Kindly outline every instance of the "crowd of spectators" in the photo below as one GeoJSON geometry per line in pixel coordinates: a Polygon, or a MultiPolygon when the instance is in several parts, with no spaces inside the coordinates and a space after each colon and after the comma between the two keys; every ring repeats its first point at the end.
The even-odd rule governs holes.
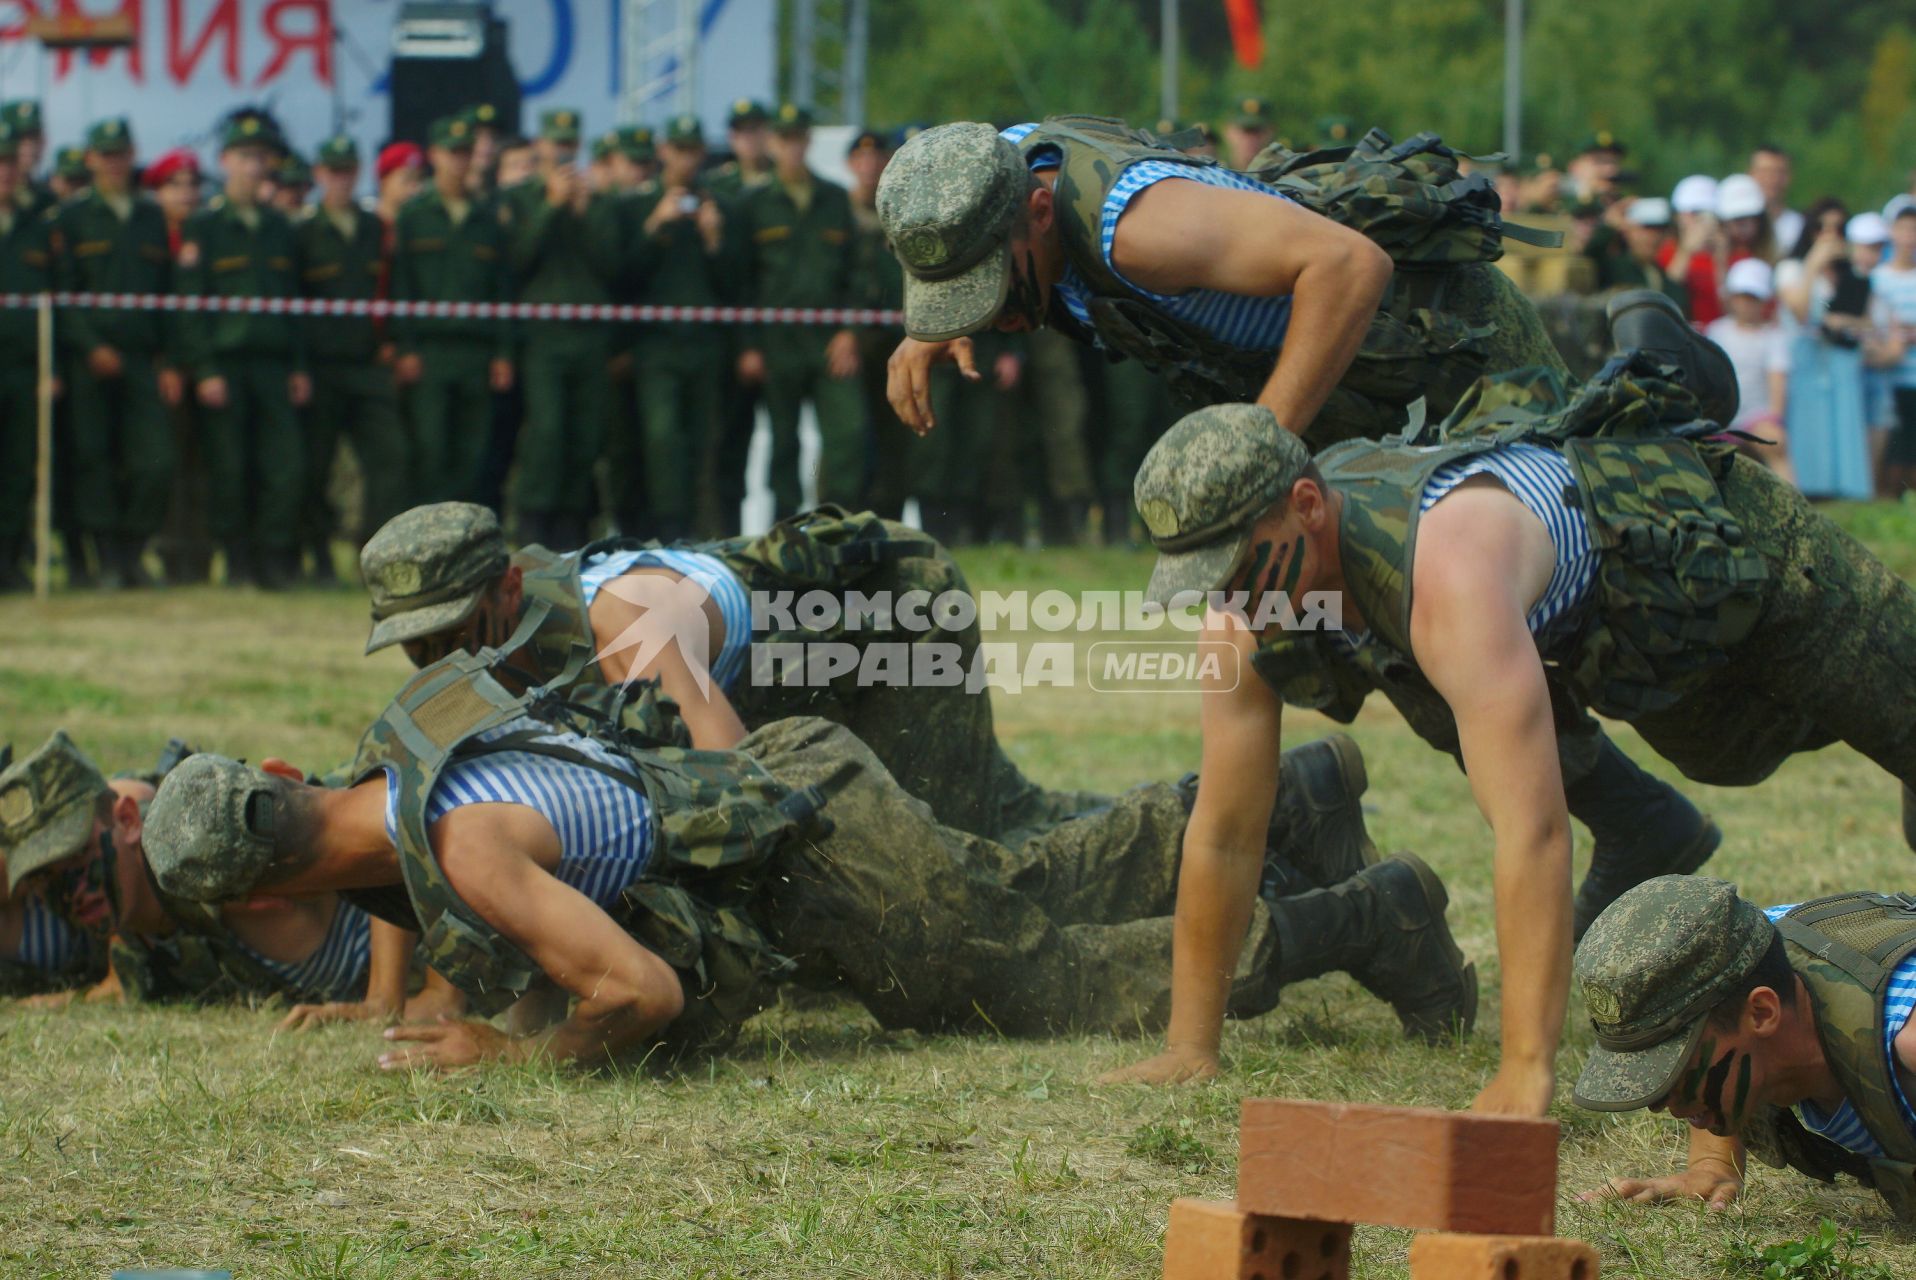
{"type": "MultiPolygon", "coordinates": [[[[748,446],[761,415],[771,423],[769,482],[777,517],[812,499],[905,515],[948,543],[1131,541],[1130,479],[1143,454],[1181,409],[1155,378],[1049,333],[981,335],[976,383],[942,372],[933,399],[943,429],[921,440],[890,421],[883,366],[901,331],[882,325],[785,326],[164,316],[61,311],[53,479],[59,569],[67,583],[124,586],[219,579],[274,587],[334,577],[336,554],[407,504],[455,497],[499,508],[521,538],[569,546],[608,532],[667,539],[739,532],[748,446]],[[810,404],[822,452],[801,477],[797,424],[810,404]]],[[[269,113],[243,108],[219,123],[217,157],[184,149],[142,156],[128,120],[90,121],[87,145],[47,157],[37,103],[0,104],[0,293],[50,288],[347,299],[897,308],[903,287],[874,215],[878,176],[908,131],[855,133],[842,189],[809,169],[810,115],[801,106],[735,103],[723,144],[708,145],[696,118],[590,133],[575,112],[546,110],[528,138],[482,103],[434,123],[426,147],[398,141],[365,158],[343,137],[298,156],[269,113]]],[[[1743,396],[1737,439],[1814,498],[1895,496],[1916,482],[1916,194],[1856,214],[1831,197],[1792,209],[1790,156],[1759,147],[1744,174],[1687,177],[1666,195],[1640,190],[1617,138],[1596,133],[1560,168],[1547,157],[1495,177],[1508,215],[1562,226],[1572,253],[1504,261],[1533,296],[1661,288],[1732,355],[1743,396]]],[[[0,500],[0,590],[23,588],[30,545],[32,316],[1,310],[0,429],[8,464],[0,500]]],[[[1274,139],[1265,102],[1245,99],[1219,129],[1160,120],[1155,131],[1240,168],[1274,139]]],[[[1321,120],[1315,145],[1354,143],[1355,121],[1321,120]]]]}
{"type": "Polygon", "coordinates": [[[1916,484],[1916,184],[1878,209],[1853,209],[1835,196],[1822,196],[1794,208],[1791,156],[1775,144],[1756,148],[1745,171],[1721,177],[1694,173],[1664,192],[1647,190],[1626,167],[1627,148],[1611,134],[1590,137],[1562,169],[1542,155],[1526,174],[1512,171],[1497,177],[1506,210],[1522,221],[1559,221],[1584,268],[1563,277],[1562,288],[1598,295],[1622,287],[1662,289],[1730,355],[1737,370],[1743,408],[1732,427],[1747,436],[1746,448],[1815,499],[1896,497],[1916,484]]]}

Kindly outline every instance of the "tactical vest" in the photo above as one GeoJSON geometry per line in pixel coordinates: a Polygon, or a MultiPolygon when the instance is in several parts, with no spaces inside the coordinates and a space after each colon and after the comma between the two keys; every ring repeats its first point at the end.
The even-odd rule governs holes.
{"type": "Polygon", "coordinates": [[[1843,1172],[1876,1189],[1900,1218],[1916,1221],[1916,1139],[1902,1113],[1885,1048],[1884,1002],[1895,967],[1916,950],[1916,898],[1853,892],[1801,904],[1777,922],[1791,965],[1809,992],[1826,1060],[1861,1123],[1887,1154],[1874,1158],[1852,1152],[1806,1129],[1790,1108],[1768,1107],[1742,1135],[1750,1153],[1772,1167],[1789,1166],[1827,1183],[1843,1172]]]}
{"type": "Polygon", "coordinates": [[[652,810],[654,845],[646,870],[624,890],[612,914],[634,937],[665,959],[679,974],[687,996],[685,1012],[671,1029],[674,1044],[713,1042],[768,1002],[770,984],[791,969],[747,914],[765,865],[784,839],[816,827],[823,797],[815,787],[793,792],[743,753],[655,747],[622,728],[618,705],[626,691],[603,686],[575,688],[564,701],[542,690],[514,696],[490,671],[501,655],[489,650],[477,656],[458,652],[416,673],[364,737],[352,773],[356,783],[384,770],[398,778],[397,852],[426,962],[469,996],[478,1011],[492,1014],[531,989],[542,973],[528,957],[460,899],[444,877],[427,839],[426,802],[437,779],[451,763],[509,750],[549,755],[605,773],[643,792],[652,810]],[[634,763],[636,777],[590,757],[518,732],[480,743],[479,735],[527,715],[557,730],[586,734],[634,763]]]}
{"type": "Polygon", "coordinates": [[[227,927],[216,905],[190,902],[161,891],[148,871],[149,882],[178,927],[172,934],[146,939],[130,936],[115,937],[110,949],[110,964],[129,997],[142,1002],[177,1000],[207,1002],[230,999],[265,999],[284,994],[296,999],[330,1000],[339,993],[290,991],[285,980],[261,963],[227,927]]]}
{"type": "MultiPolygon", "coordinates": [[[[1497,260],[1505,236],[1539,244],[1551,242],[1549,234],[1503,224],[1496,190],[1484,174],[1462,175],[1457,154],[1428,132],[1396,145],[1383,131],[1372,130],[1356,145],[1303,154],[1267,147],[1247,173],[1305,207],[1365,235],[1389,253],[1398,269],[1389,298],[1373,318],[1360,351],[1339,387],[1396,412],[1376,413],[1374,436],[1402,421],[1401,410],[1422,396],[1447,407],[1483,372],[1485,328],[1468,325],[1442,310],[1446,272],[1460,266],[1497,260]]],[[[1124,282],[1105,260],[1102,244],[1103,206],[1126,168],[1147,159],[1201,170],[1218,165],[1212,158],[1183,154],[1169,141],[1104,116],[1050,116],[1018,144],[1027,161],[1039,149],[1056,148],[1062,154],[1053,199],[1062,247],[1089,294],[1091,330],[1103,347],[1143,363],[1184,396],[1201,403],[1254,400],[1276,364],[1276,351],[1243,351],[1165,313],[1124,282]]],[[[1089,336],[1055,296],[1046,323],[1084,341],[1089,336]]]]}
{"type": "Polygon", "coordinates": [[[1720,665],[1757,622],[1769,569],[1721,498],[1716,479],[1730,459],[1726,446],[1695,442],[1718,427],[1695,418],[1695,399],[1644,357],[1618,361],[1571,398],[1555,372],[1541,371],[1481,383],[1443,424],[1376,441],[1349,440],[1316,456],[1318,470],[1343,501],[1339,533],[1345,591],[1369,629],[1371,642],[1352,649],[1324,631],[1279,632],[1262,644],[1253,664],[1285,701],[1349,720],[1367,687],[1410,678],[1420,681],[1410,642],[1411,576],[1423,492],[1437,469],[1509,444],[1529,442],[1558,450],[1572,466],[1577,492],[1563,495],[1580,506],[1599,562],[1586,606],[1549,639],[1544,658],[1585,705],[1622,720],[1673,705],[1720,665]]]}
{"type": "MultiPolygon", "coordinates": [[[[814,590],[844,592],[879,567],[905,558],[936,556],[939,549],[934,541],[868,512],[854,514],[838,506],[824,505],[779,521],[763,535],[687,545],[683,549],[711,555],[733,570],[749,593],[814,590]]],[[[566,555],[535,545],[520,549],[511,561],[521,567],[525,609],[518,634],[501,649],[510,652],[523,643],[549,689],[568,689],[587,676],[597,681],[596,646],[578,572],[585,558],[604,552],[659,549],[660,543],[617,538],[603,540],[566,555]]],[[[842,624],[827,631],[754,633],[752,641],[830,641],[848,634],[842,624]]]]}

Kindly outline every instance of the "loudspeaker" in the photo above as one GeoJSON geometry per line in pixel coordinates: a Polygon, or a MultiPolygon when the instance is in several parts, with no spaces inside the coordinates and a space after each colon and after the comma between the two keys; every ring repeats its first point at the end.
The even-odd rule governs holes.
{"type": "Polygon", "coordinates": [[[439,2],[403,3],[393,30],[390,78],[390,138],[425,145],[432,121],[482,103],[494,106],[502,133],[518,133],[520,128],[521,91],[507,54],[507,21],[493,14],[488,3],[439,2]]]}

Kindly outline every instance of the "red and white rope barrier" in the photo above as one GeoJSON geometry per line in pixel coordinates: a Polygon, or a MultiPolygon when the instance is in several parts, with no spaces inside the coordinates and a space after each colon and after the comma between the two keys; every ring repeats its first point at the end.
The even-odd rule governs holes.
{"type": "MultiPolygon", "coordinates": [[[[516,320],[720,324],[776,324],[817,326],[902,325],[902,311],[862,308],[793,308],[603,304],[402,301],[118,293],[54,292],[51,296],[53,307],[193,313],[232,313],[332,317],[401,317],[460,320],[512,319],[516,320]]],[[[43,294],[0,292],[0,310],[37,308],[43,294]]]]}

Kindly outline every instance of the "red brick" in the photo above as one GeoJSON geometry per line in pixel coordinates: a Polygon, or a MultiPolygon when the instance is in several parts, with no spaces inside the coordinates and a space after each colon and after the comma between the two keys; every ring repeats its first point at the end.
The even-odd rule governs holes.
{"type": "Polygon", "coordinates": [[[1493,1235],[1554,1235],[1558,1132],[1556,1122],[1426,1109],[1247,1098],[1242,1105],[1237,1205],[1249,1212],[1281,1217],[1493,1235]]]}
{"type": "Polygon", "coordinates": [[[1246,1213],[1234,1204],[1185,1198],[1172,1204],[1165,1251],[1164,1280],[1349,1280],[1350,1225],[1306,1221],[1246,1213]]]}
{"type": "Polygon", "coordinates": [[[1599,1259],[1595,1248],[1584,1242],[1560,1238],[1439,1234],[1422,1234],[1414,1240],[1409,1255],[1411,1280],[1599,1280],[1599,1259]]]}

